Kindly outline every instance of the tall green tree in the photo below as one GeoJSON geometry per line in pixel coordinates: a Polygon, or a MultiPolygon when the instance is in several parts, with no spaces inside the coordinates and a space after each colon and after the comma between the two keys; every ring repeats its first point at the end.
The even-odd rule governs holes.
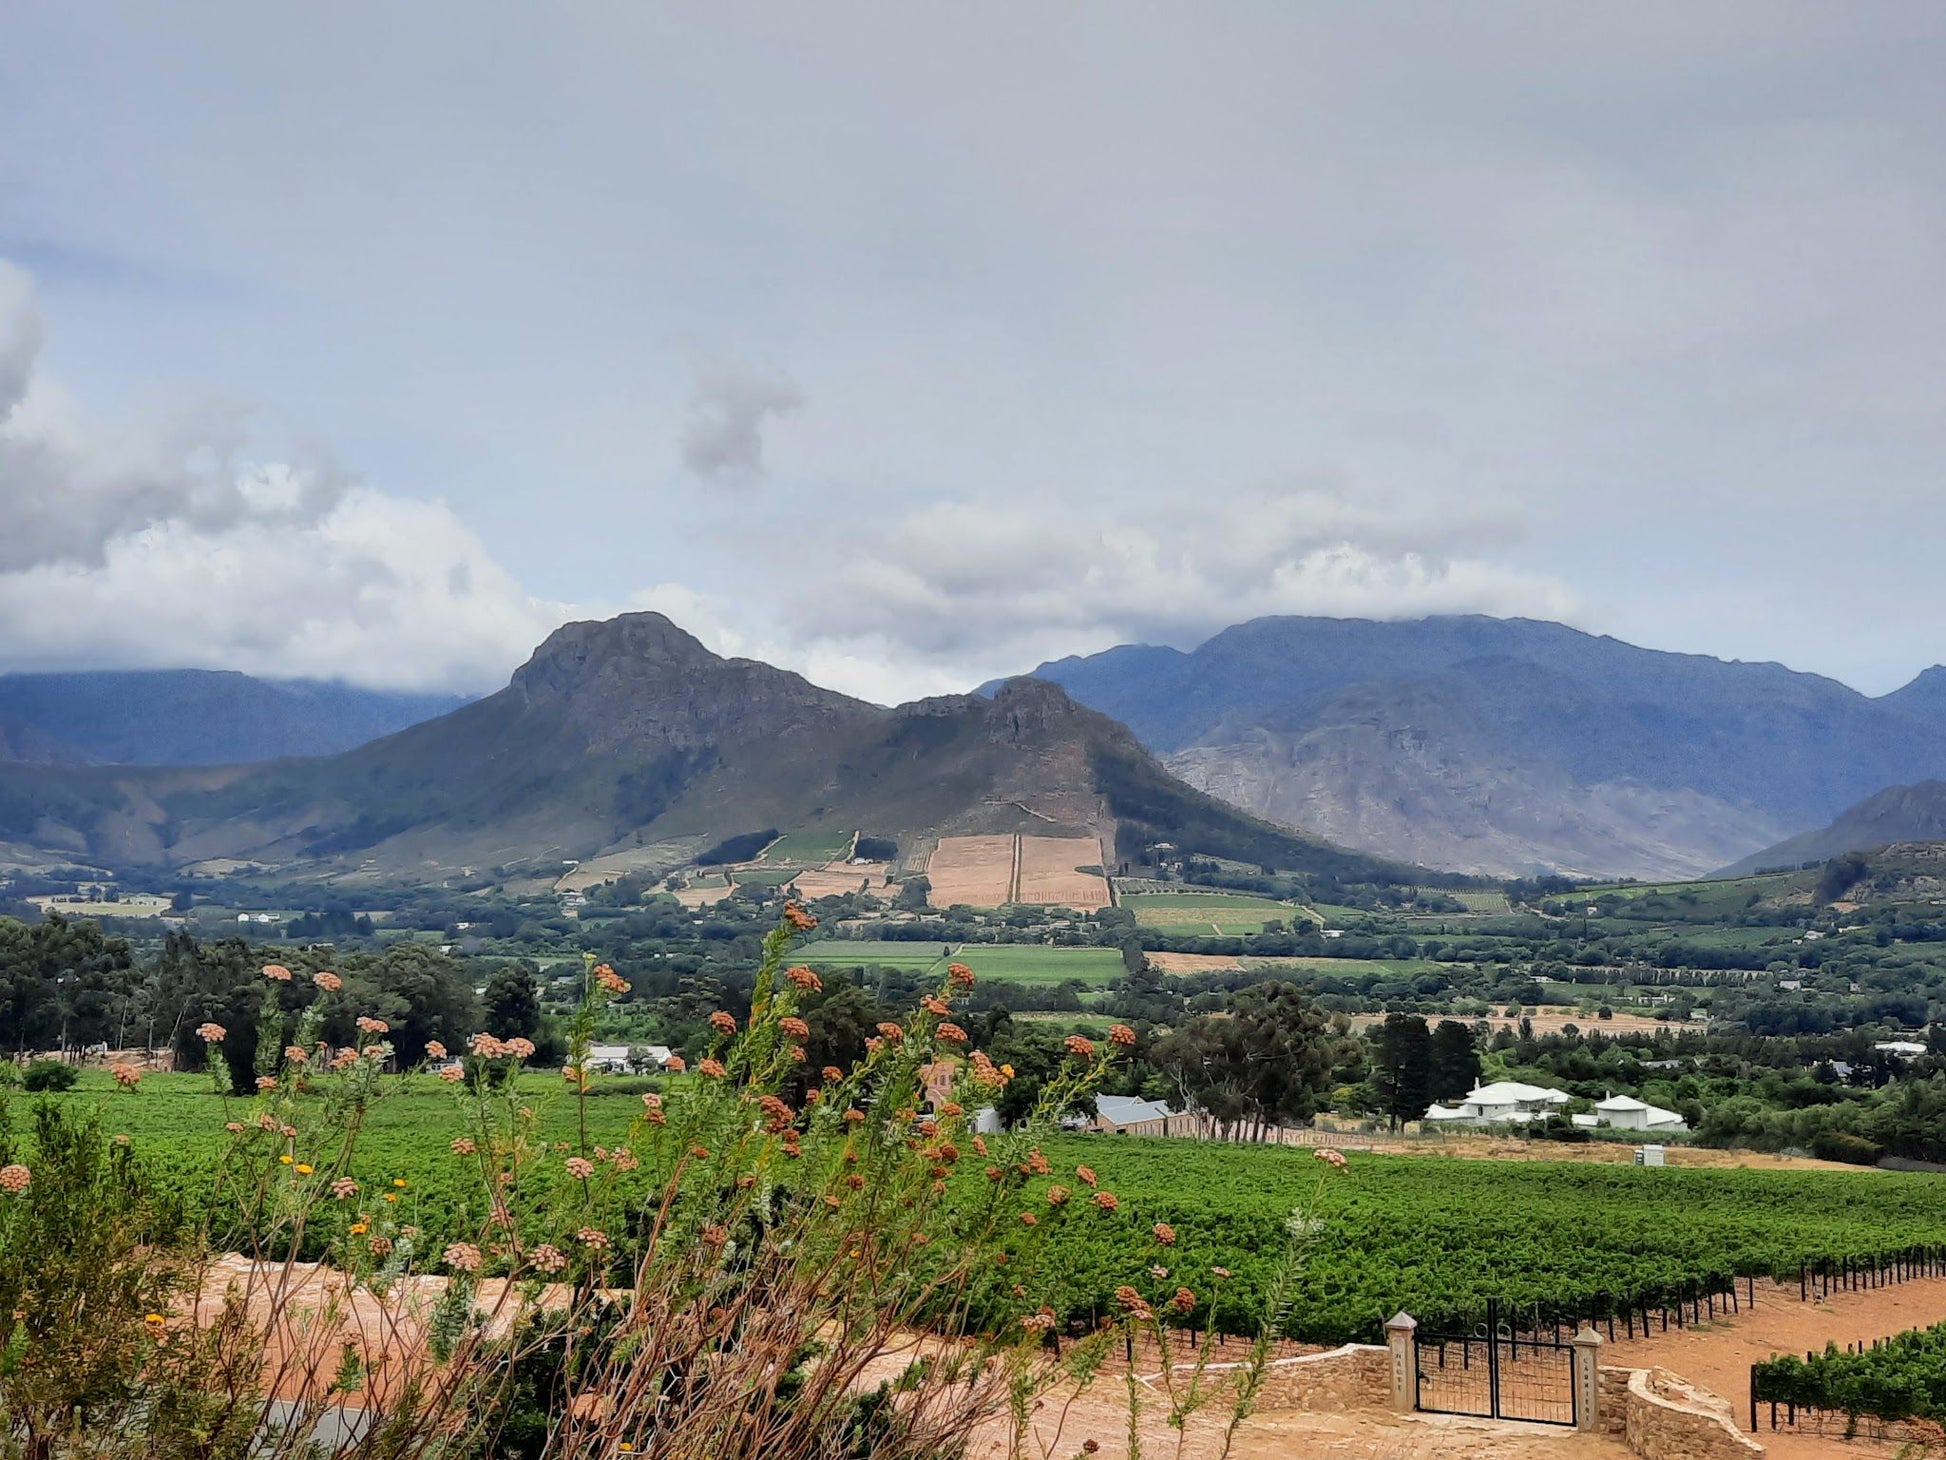
{"type": "Polygon", "coordinates": [[[488,980],[483,995],[484,1026],[487,1032],[503,1040],[518,1037],[533,1038],[541,1028],[541,1009],[537,984],[531,969],[515,964],[497,969],[488,980]]]}
{"type": "Polygon", "coordinates": [[[1269,1126],[1309,1121],[1317,1112],[1319,1097],[1330,1087],[1339,1040],[1326,1016],[1309,1004],[1299,986],[1285,982],[1261,984],[1238,992],[1227,1015],[1200,1015],[1157,1043],[1152,1056],[1158,1068],[1191,1107],[1230,1127],[1243,1126],[1259,1138],[1269,1126]]]}
{"type": "Polygon", "coordinates": [[[1433,1031],[1430,1052],[1430,1096],[1433,1101],[1448,1102],[1464,1096],[1477,1086],[1483,1070],[1474,1030],[1462,1021],[1443,1018],[1433,1031]]]}
{"type": "Polygon", "coordinates": [[[1379,1092],[1379,1108],[1385,1112],[1393,1128],[1421,1118],[1432,1101],[1432,1037],[1424,1018],[1395,1012],[1387,1016],[1378,1033],[1373,1076],[1379,1092]]]}

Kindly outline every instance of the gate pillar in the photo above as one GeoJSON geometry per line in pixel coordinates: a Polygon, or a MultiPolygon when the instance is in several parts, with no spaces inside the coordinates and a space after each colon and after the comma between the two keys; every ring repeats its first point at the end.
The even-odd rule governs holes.
{"type": "Polygon", "coordinates": [[[1402,1310],[1384,1325],[1390,1356],[1391,1378],[1391,1408],[1397,1412],[1411,1412],[1417,1408],[1417,1363],[1414,1347],[1417,1322],[1402,1310]]]}
{"type": "Polygon", "coordinates": [[[1589,1324],[1584,1323],[1572,1339],[1574,1376],[1575,1416],[1577,1428],[1591,1430],[1600,1428],[1599,1403],[1599,1359],[1604,1340],[1589,1324]]]}

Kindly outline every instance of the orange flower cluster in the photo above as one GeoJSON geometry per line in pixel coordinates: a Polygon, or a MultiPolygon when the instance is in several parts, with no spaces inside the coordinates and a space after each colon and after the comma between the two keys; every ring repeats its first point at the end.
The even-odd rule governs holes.
{"type": "Polygon", "coordinates": [[[22,1164],[12,1163],[0,1169],[0,1194],[17,1195],[25,1191],[31,1183],[32,1175],[30,1168],[22,1164]]]}
{"type": "Polygon", "coordinates": [[[262,967],[262,974],[268,979],[279,982],[289,982],[292,977],[291,969],[281,964],[269,964],[262,967]]]}
{"type": "Polygon", "coordinates": [[[118,1086],[125,1088],[134,1088],[142,1078],[142,1072],[132,1064],[117,1062],[111,1068],[113,1079],[118,1086]]]}
{"type": "Polygon", "coordinates": [[[969,1036],[961,1026],[946,1020],[937,1027],[936,1036],[940,1042],[950,1044],[963,1044],[968,1042],[969,1036]]]}
{"type": "Polygon", "coordinates": [[[482,1255],[478,1246],[471,1243],[460,1242],[447,1245],[443,1255],[444,1263],[457,1271],[469,1273],[477,1271],[481,1264],[482,1255]]]}
{"type": "Polygon", "coordinates": [[[1096,1173],[1089,1166],[1081,1165],[1076,1168],[1077,1179],[1090,1188],[1097,1186],[1098,1180],[1096,1173]]]}
{"type": "Polygon", "coordinates": [[[603,991],[615,997],[619,997],[629,992],[631,987],[610,965],[603,963],[597,965],[593,971],[595,982],[603,991]]]}
{"type": "Polygon", "coordinates": [[[952,986],[964,988],[972,986],[976,981],[974,972],[969,966],[959,962],[953,962],[948,965],[947,974],[952,986]]]}
{"type": "Polygon", "coordinates": [[[207,1043],[217,1043],[224,1040],[227,1032],[224,1026],[211,1022],[205,1022],[196,1029],[196,1034],[207,1043]]]}
{"type": "Polygon", "coordinates": [[[896,1044],[902,1041],[904,1036],[903,1027],[895,1022],[883,1021],[876,1025],[877,1032],[882,1038],[891,1043],[896,1044]]]}
{"type": "Polygon", "coordinates": [[[565,1254],[551,1244],[543,1243],[536,1247],[531,1254],[532,1265],[541,1272],[550,1274],[559,1272],[567,1266],[568,1260],[565,1254]]]}
{"type": "Polygon", "coordinates": [[[1176,1234],[1173,1228],[1167,1223],[1159,1222],[1153,1225],[1152,1232],[1156,1241],[1164,1247],[1173,1246],[1176,1241],[1176,1234]]]}
{"type": "Polygon", "coordinates": [[[786,905],[783,916],[788,925],[796,932],[809,932],[818,925],[818,920],[797,903],[793,902],[786,905]]]}
{"type": "Polygon", "coordinates": [[[723,1078],[726,1074],[726,1067],[719,1061],[710,1057],[706,1057],[699,1061],[698,1068],[700,1074],[709,1078],[723,1078]]]}
{"type": "Polygon", "coordinates": [[[336,992],[341,990],[343,986],[343,980],[336,974],[329,971],[320,971],[313,976],[313,981],[318,988],[326,992],[336,992]]]}
{"type": "Polygon", "coordinates": [[[810,1037],[810,1029],[806,1021],[796,1016],[785,1016],[780,1021],[779,1026],[782,1033],[791,1039],[801,1041],[810,1037]]]}
{"type": "Polygon", "coordinates": [[[921,999],[921,1006],[925,1011],[941,1017],[948,1015],[951,1011],[950,1006],[943,1000],[934,995],[928,994],[921,999]]]}
{"type": "Polygon", "coordinates": [[[726,1011],[719,1010],[712,1013],[709,1017],[709,1025],[720,1034],[734,1034],[738,1028],[736,1018],[726,1011]]]}
{"type": "Polygon", "coordinates": [[[1187,1314],[1196,1306],[1196,1299],[1193,1291],[1186,1287],[1178,1286],[1169,1304],[1172,1310],[1179,1314],[1187,1314]]]}
{"type": "Polygon", "coordinates": [[[1078,1059],[1091,1060],[1095,1057],[1095,1045],[1085,1035],[1071,1034],[1063,1042],[1065,1048],[1078,1059]]]}
{"type": "Polygon", "coordinates": [[[803,992],[820,992],[823,985],[818,974],[808,966],[798,965],[785,970],[785,978],[793,987],[803,992]]]}
{"type": "Polygon", "coordinates": [[[1110,1028],[1107,1036],[1110,1043],[1118,1047],[1131,1048],[1136,1044],[1137,1038],[1134,1030],[1126,1024],[1117,1023],[1110,1028]]]}
{"type": "Polygon", "coordinates": [[[1153,1319],[1153,1311],[1149,1305],[1133,1287],[1123,1285],[1117,1287],[1114,1295],[1117,1303],[1128,1313],[1139,1320],[1146,1321],[1153,1319]]]}
{"type": "Polygon", "coordinates": [[[1104,1191],[1097,1191],[1093,1199],[1096,1206],[1103,1211],[1115,1211],[1119,1205],[1118,1199],[1111,1193],[1104,1191]]]}

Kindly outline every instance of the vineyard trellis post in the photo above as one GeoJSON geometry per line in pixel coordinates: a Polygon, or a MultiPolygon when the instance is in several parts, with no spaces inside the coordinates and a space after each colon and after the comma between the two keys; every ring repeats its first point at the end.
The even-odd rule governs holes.
{"type": "Polygon", "coordinates": [[[1600,1352],[1605,1340],[1591,1325],[1584,1322],[1570,1341],[1573,1348],[1573,1381],[1576,1393],[1574,1412],[1577,1428],[1589,1431],[1598,1427],[1600,1352]]]}
{"type": "Polygon", "coordinates": [[[1409,1413],[1417,1406],[1415,1336],[1418,1322],[1402,1310],[1386,1323],[1385,1329],[1391,1364],[1391,1404],[1394,1412],[1409,1413]]]}

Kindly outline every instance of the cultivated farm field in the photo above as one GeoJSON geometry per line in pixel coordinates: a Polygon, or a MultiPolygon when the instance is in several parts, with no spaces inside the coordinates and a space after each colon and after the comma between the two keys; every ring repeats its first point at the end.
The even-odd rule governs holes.
{"type": "MultiPolygon", "coordinates": [[[[1286,1241],[1286,1218],[1301,1204],[1315,1225],[1287,1326],[1288,1336],[1321,1343],[1375,1338],[1386,1318],[1402,1308],[1430,1323],[1474,1309],[1490,1294],[1565,1320],[1667,1295],[1704,1280],[1790,1275],[1807,1259],[1863,1259],[1916,1244],[1946,1244],[1946,1177],[1892,1172],[1636,1167],[1541,1161],[1504,1162],[1355,1154],[1347,1168],[1320,1182],[1324,1167],[1309,1150],[1184,1140],[1072,1135],[1051,1138],[1044,1147],[1057,1177],[1085,1164],[1119,1203],[1113,1212],[1051,1213],[1019,1242],[1047,1242],[1059,1250],[1066,1306],[1076,1315],[1105,1310],[1134,1257],[1167,1261],[1180,1280],[1214,1296],[1216,1322],[1247,1332],[1286,1241]],[[1174,1246],[1160,1252],[1149,1230],[1158,1221],[1174,1228],[1174,1246]]],[[[460,1098],[430,1077],[405,1077],[369,1109],[352,1175],[371,1190],[397,1190],[399,1219],[437,1225],[462,1207],[469,1184],[468,1164],[448,1147],[465,1128],[460,1098]]],[[[150,1075],[133,1091],[117,1091],[104,1074],[90,1073],[76,1090],[50,1099],[101,1111],[107,1131],[128,1135],[131,1152],[192,1201],[210,1190],[228,1119],[247,1118],[252,1102],[217,1097],[201,1075],[150,1075]]],[[[590,1141],[616,1142],[642,1110],[632,1082],[596,1080],[587,1108],[590,1141]]],[[[522,1079],[543,1139],[568,1139],[574,1132],[575,1107],[554,1082],[539,1074],[522,1079]]],[[[984,1191],[986,1179],[975,1162],[955,1178],[963,1192],[984,1191]]]]}
{"type": "Polygon", "coordinates": [[[1095,838],[1071,838],[1022,835],[1019,839],[1018,877],[1014,900],[1020,903],[1090,910],[1110,905],[1111,898],[1108,884],[1101,872],[1081,872],[1078,867],[1102,865],[1102,848],[1095,838]]]}
{"type": "Polygon", "coordinates": [[[967,944],[954,946],[949,956],[938,942],[833,939],[806,944],[793,957],[815,968],[848,968],[875,965],[911,972],[943,971],[949,961],[963,961],[982,979],[1049,986],[1073,979],[1103,987],[1125,971],[1117,950],[1086,947],[1052,947],[1036,944],[967,944]]]}
{"type": "Polygon", "coordinates": [[[1173,935],[1194,936],[1204,934],[1215,936],[1259,932],[1265,922],[1275,920],[1287,923],[1294,918],[1307,918],[1306,911],[1294,905],[1241,893],[1124,893],[1122,902],[1141,924],[1173,935]]]}
{"type": "Polygon", "coordinates": [[[927,876],[931,884],[930,903],[942,908],[960,904],[976,907],[998,907],[1012,901],[1015,876],[1016,839],[1012,834],[942,837],[927,863],[927,876]]]}

